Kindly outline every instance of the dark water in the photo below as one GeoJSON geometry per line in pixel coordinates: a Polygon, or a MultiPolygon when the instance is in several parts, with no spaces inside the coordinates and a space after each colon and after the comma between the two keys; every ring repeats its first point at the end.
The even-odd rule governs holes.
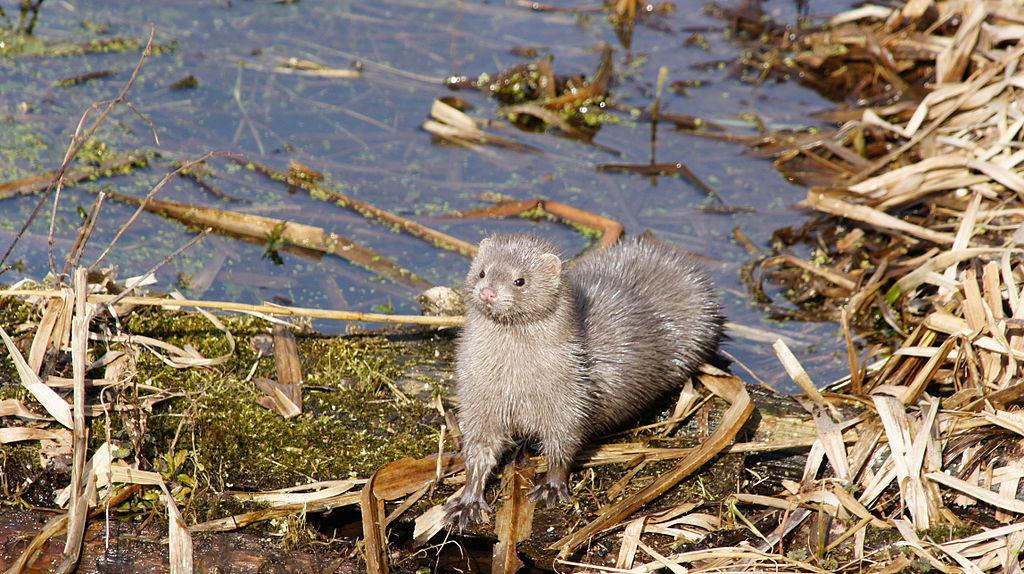
{"type": "MultiPolygon", "coordinates": [[[[728,350],[763,378],[781,388],[792,390],[769,345],[783,335],[819,384],[841,373],[840,337],[836,325],[771,321],[740,281],[740,268],[753,258],[731,235],[736,227],[763,248],[775,229],[803,224],[808,215],[791,207],[806,191],[783,180],[768,161],[747,155],[744,146],[681,133],[664,121],[658,130],[656,161],[684,163],[731,205],[754,207],[752,213],[710,214],[698,208],[714,204],[705,193],[680,177],[655,177],[596,171],[597,163],[649,163],[651,126],[636,114],[650,108],[659,67],[668,67],[668,83],[688,82],[685,92],[665,92],[661,110],[715,121],[735,134],[756,135],[758,121],[771,129],[815,125],[811,112],[831,108],[830,103],[795,83],[747,83],[732,65],[742,52],[727,23],[705,12],[703,1],[685,0],[637,27],[626,50],[605,14],[540,12],[510,2],[381,0],[377,2],[297,1],[43,1],[28,39],[16,0],[0,0],[0,180],[8,181],[58,168],[80,115],[94,102],[115,98],[131,74],[153,24],[159,50],[147,60],[128,98],[157,129],[121,105],[95,135],[113,153],[152,148],[161,154],[147,169],[66,189],[56,210],[54,255],[58,272],[98,189],[141,197],[180,161],[216,151],[239,153],[283,171],[293,159],[326,175],[326,185],[471,242],[495,231],[529,230],[551,237],[572,254],[587,248],[587,239],[560,223],[522,219],[450,221],[443,215],[487,206],[480,194],[497,192],[516,199],[543,197],[619,219],[631,235],[648,230],[702,256],[720,288],[730,320],[746,329],[733,330],[728,350]],[[497,148],[464,148],[436,145],[421,127],[435,98],[453,95],[443,84],[446,76],[491,74],[528,60],[512,52],[513,47],[535,47],[541,55],[553,54],[555,73],[593,75],[602,41],[614,47],[611,118],[594,139],[599,147],[545,133],[498,129],[502,135],[542,150],[532,154],[497,148]],[[291,58],[364,72],[358,79],[317,78],[280,72],[275,66],[291,58]],[[130,49],[81,52],[75,48],[94,41],[113,47],[127,41],[130,49]],[[97,71],[101,77],[63,87],[58,80],[97,71]],[[196,87],[173,90],[174,83],[194,76],[196,87]],[[68,46],[69,55],[53,55],[53,46],[68,46]]],[[[332,256],[317,260],[280,251],[280,261],[265,256],[264,247],[212,235],[158,271],[159,289],[179,289],[188,297],[249,302],[272,301],[310,307],[416,312],[415,292],[332,256]]],[[[264,215],[322,227],[367,245],[436,284],[460,283],[468,261],[216,158],[206,179],[234,200],[224,199],[186,179],[175,179],[160,192],[158,199],[264,215]]],[[[194,236],[195,231],[155,215],[143,213],[107,257],[125,277],[144,272],[194,236]]],[[[43,278],[50,270],[47,241],[52,200],[15,248],[0,282],[43,278]]],[[[108,200],[82,262],[91,263],[135,208],[108,200]]],[[[39,199],[37,195],[0,199],[0,250],[5,250],[39,199]]],[[[478,91],[455,93],[475,106],[474,117],[493,118],[499,104],[478,91]]],[[[765,10],[780,23],[795,24],[799,9],[792,1],[764,3],[765,10]]],[[[815,19],[837,8],[835,3],[812,3],[804,14],[815,19]]],[[[342,332],[347,325],[327,321],[316,326],[327,332],[342,332]]],[[[559,2],[562,7],[600,7],[600,2],[559,2]]],[[[771,293],[778,305],[787,305],[780,292],[771,293]]]]}

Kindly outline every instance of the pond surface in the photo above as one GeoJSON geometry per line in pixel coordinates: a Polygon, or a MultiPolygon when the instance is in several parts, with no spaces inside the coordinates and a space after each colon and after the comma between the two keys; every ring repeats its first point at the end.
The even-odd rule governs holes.
{"type": "MultiPolygon", "coordinates": [[[[769,343],[783,335],[819,385],[839,375],[846,361],[837,325],[773,321],[767,308],[751,300],[740,270],[756,257],[733,238],[736,228],[764,249],[776,229],[804,224],[809,215],[792,207],[807,191],[784,180],[768,161],[750,156],[742,144],[688,134],[661,121],[652,159],[650,112],[660,67],[668,68],[661,110],[718,123],[731,134],[756,135],[760,124],[772,130],[816,125],[810,114],[833,105],[795,82],[755,84],[733,64],[744,50],[728,26],[697,0],[677,0],[637,23],[627,48],[599,1],[556,2],[553,6],[585,12],[537,10],[513,1],[383,0],[377,2],[297,1],[43,1],[35,14],[19,12],[20,0],[0,0],[0,180],[10,181],[58,169],[80,117],[90,105],[116,97],[131,75],[154,24],[156,51],[146,61],[128,97],[138,113],[120,105],[96,133],[90,157],[103,159],[143,148],[160,153],[147,168],[66,188],[55,211],[53,261],[59,273],[99,189],[142,197],[180,162],[214,151],[232,152],[285,172],[293,160],[325,175],[324,185],[472,243],[495,231],[533,231],[553,239],[571,255],[587,249],[589,240],[569,226],[541,218],[450,220],[451,213],[487,207],[494,192],[513,199],[547,198],[620,220],[630,235],[649,231],[700,256],[719,286],[732,328],[727,350],[775,388],[794,390],[775,358],[769,343]],[[478,90],[448,90],[446,78],[495,73],[550,53],[556,75],[592,76],[601,56],[601,42],[612,47],[615,70],[605,122],[591,143],[516,129],[494,112],[502,105],[478,90]],[[475,106],[470,115],[500,122],[490,131],[540,150],[532,153],[496,147],[461,147],[443,144],[421,128],[435,99],[455,95],[475,106]],[[728,205],[753,210],[721,214],[702,209],[718,203],[686,178],[597,171],[595,165],[649,162],[684,163],[728,205]],[[332,78],[298,74],[279,66],[293,58],[337,69],[362,71],[359,78],[332,78]],[[32,36],[17,33],[31,25],[32,36]]],[[[268,301],[307,307],[416,313],[416,288],[390,281],[331,255],[319,259],[282,250],[268,256],[266,247],[212,234],[157,271],[158,290],[179,289],[186,297],[258,303],[268,301]]],[[[169,182],[156,199],[266,216],[321,227],[369,247],[436,285],[458,285],[469,261],[249,171],[224,158],[214,158],[201,176],[219,194],[182,177],[169,182]]],[[[195,236],[195,229],[143,212],[105,259],[119,266],[122,278],[145,272],[195,236]]],[[[13,249],[0,282],[44,278],[51,269],[48,241],[51,199],[13,249]]],[[[81,261],[92,263],[136,208],[108,198],[81,261]]],[[[0,198],[0,250],[5,251],[40,200],[38,194],[0,198]]],[[[763,10],[778,22],[795,25],[800,14],[813,20],[841,8],[834,2],[764,2],[763,10]]],[[[344,332],[345,323],[316,323],[325,332],[344,332]]],[[[766,292],[779,307],[788,305],[778,289],[766,292]]]]}

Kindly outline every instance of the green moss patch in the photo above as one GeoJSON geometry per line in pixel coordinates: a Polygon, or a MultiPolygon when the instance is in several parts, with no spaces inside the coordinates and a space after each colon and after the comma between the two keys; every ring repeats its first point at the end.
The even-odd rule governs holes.
{"type": "MultiPolygon", "coordinates": [[[[220,317],[235,341],[234,350],[226,333],[198,313],[147,308],[137,309],[120,323],[117,333],[129,336],[129,343],[92,344],[92,359],[108,351],[126,351],[133,359],[122,384],[108,386],[103,395],[108,414],[91,419],[91,449],[112,440],[126,461],[162,473],[191,521],[219,518],[247,507],[224,493],[233,490],[269,490],[313,481],[367,477],[386,462],[405,457],[423,457],[437,448],[437,416],[432,409],[397,392],[394,382],[417,362],[401,346],[381,336],[365,335],[331,338],[314,335],[296,336],[303,363],[303,414],[288,420],[257,403],[263,395],[252,381],[257,377],[276,378],[274,357],[259,351],[269,339],[271,325],[264,320],[243,316],[220,317]],[[208,359],[228,355],[226,362],[206,367],[174,368],[156,355],[170,353],[147,343],[143,336],[195,351],[208,359]],[[146,400],[161,391],[172,396],[147,407],[146,400]]],[[[38,443],[26,442],[0,456],[0,492],[9,503],[21,496],[13,490],[25,477],[24,472],[41,473],[38,463],[25,470],[26,460],[38,461],[38,443]]],[[[3,298],[0,302],[2,324],[9,332],[39,319],[32,307],[3,298]]],[[[3,395],[16,397],[33,406],[34,400],[23,391],[8,356],[0,364],[3,395]]],[[[52,504],[52,491],[67,484],[61,471],[53,474],[50,488],[37,488],[24,501],[43,505],[52,504]]],[[[143,497],[127,502],[121,510],[145,514],[149,507],[143,497]]],[[[114,324],[101,318],[93,320],[92,332],[114,331],[114,324]]],[[[99,379],[107,375],[98,369],[87,376],[99,379]]],[[[99,392],[90,393],[89,403],[99,403],[99,392]]]]}

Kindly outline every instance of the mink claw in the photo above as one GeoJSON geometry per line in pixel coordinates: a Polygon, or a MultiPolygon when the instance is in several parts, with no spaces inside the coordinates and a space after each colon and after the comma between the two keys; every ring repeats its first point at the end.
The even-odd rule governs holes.
{"type": "Polygon", "coordinates": [[[469,500],[465,500],[461,497],[449,501],[443,506],[445,513],[444,524],[448,526],[453,526],[457,525],[460,531],[466,528],[470,523],[483,521],[491,511],[490,507],[483,499],[469,500]]]}
{"type": "Polygon", "coordinates": [[[561,502],[568,502],[572,499],[569,493],[567,484],[563,482],[558,483],[546,482],[542,482],[527,493],[527,497],[532,501],[537,502],[543,501],[547,507],[551,507],[561,502]]]}

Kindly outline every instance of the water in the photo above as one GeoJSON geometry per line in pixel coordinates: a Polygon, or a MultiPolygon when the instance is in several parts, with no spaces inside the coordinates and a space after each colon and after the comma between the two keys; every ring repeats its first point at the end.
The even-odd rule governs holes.
{"type": "MultiPolygon", "coordinates": [[[[771,351],[770,341],[784,335],[818,384],[840,375],[846,360],[836,325],[771,321],[769,308],[752,301],[739,273],[754,257],[732,237],[735,227],[765,249],[774,230],[802,224],[808,215],[791,207],[807,191],[786,182],[768,161],[747,155],[743,145],[685,134],[662,121],[652,159],[650,123],[636,117],[651,106],[659,67],[668,67],[668,84],[686,82],[686,91],[665,91],[661,110],[714,121],[736,134],[756,135],[758,121],[772,129],[816,125],[809,112],[831,108],[831,103],[794,83],[746,83],[733,65],[742,52],[725,22],[704,11],[703,1],[685,0],[637,25],[627,50],[604,13],[537,12],[511,2],[383,0],[379,2],[123,1],[42,2],[31,36],[42,45],[75,47],[87,42],[132,43],[131,49],[35,55],[37,48],[14,32],[19,26],[19,1],[0,0],[0,179],[8,181],[57,169],[80,116],[91,104],[116,97],[131,74],[153,23],[158,50],[148,59],[128,97],[141,116],[121,105],[95,134],[113,154],[141,148],[159,152],[149,168],[65,189],[56,212],[54,258],[58,272],[99,189],[142,197],[177,163],[213,151],[232,152],[284,171],[292,159],[324,174],[327,186],[473,243],[495,231],[531,231],[546,235],[574,254],[588,247],[588,240],[567,226],[545,220],[450,220],[451,212],[488,207],[481,194],[497,192],[515,199],[548,198],[618,219],[632,235],[648,230],[701,256],[721,290],[728,318],[747,329],[734,330],[727,350],[776,388],[794,390],[771,351]],[[421,127],[435,98],[455,95],[474,105],[473,117],[493,119],[499,103],[475,90],[448,91],[445,77],[492,74],[529,60],[512,52],[515,46],[553,55],[556,74],[593,75],[603,41],[614,48],[615,72],[609,110],[614,122],[603,125],[594,140],[600,147],[546,133],[523,132],[507,125],[492,131],[542,150],[538,153],[436,145],[421,127]],[[751,207],[755,211],[715,215],[700,209],[716,203],[684,178],[597,171],[596,164],[646,162],[683,162],[729,205],[751,207]],[[360,79],[323,78],[286,73],[277,66],[291,58],[362,72],[360,79]],[[68,86],[57,81],[90,72],[107,75],[68,86]],[[174,90],[175,82],[194,76],[196,87],[174,90]]],[[[264,246],[211,235],[158,271],[159,290],[180,289],[187,297],[358,310],[417,312],[416,289],[384,279],[331,255],[318,259],[282,251],[268,258],[264,246]]],[[[219,158],[203,178],[232,199],[223,198],[179,177],[162,189],[157,199],[266,216],[318,226],[358,241],[436,284],[458,285],[468,261],[308,196],[219,158]]],[[[195,236],[195,229],[143,212],[106,259],[125,277],[144,272],[195,236]]],[[[49,271],[49,201],[13,252],[1,281],[44,277],[49,271]]],[[[108,199],[81,261],[90,264],[134,211],[133,206],[108,199]]],[[[5,250],[40,198],[32,195],[0,199],[0,249],[5,250]]],[[[768,2],[763,6],[777,21],[793,24],[801,8],[792,2],[768,2]]],[[[804,13],[814,18],[836,9],[833,2],[815,2],[804,13]]],[[[322,321],[315,326],[326,332],[344,332],[346,324],[322,321]]],[[[776,305],[787,306],[780,289],[768,286],[776,305]]],[[[559,2],[562,7],[601,7],[601,3],[559,2]]]]}

